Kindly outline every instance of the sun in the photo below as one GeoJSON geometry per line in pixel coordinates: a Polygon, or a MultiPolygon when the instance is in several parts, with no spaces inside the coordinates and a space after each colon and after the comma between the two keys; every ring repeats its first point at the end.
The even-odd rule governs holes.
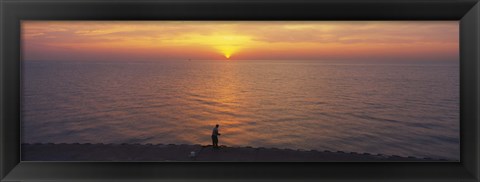
{"type": "Polygon", "coordinates": [[[204,45],[213,48],[219,55],[223,55],[228,61],[233,55],[237,55],[241,51],[247,48],[252,42],[252,37],[247,35],[240,35],[230,32],[216,32],[208,35],[199,34],[195,34],[187,36],[181,43],[187,45],[204,45]]]}
{"type": "Polygon", "coordinates": [[[250,42],[251,38],[247,36],[236,35],[228,34],[220,34],[210,38],[209,42],[213,44],[213,48],[214,46],[220,53],[224,55],[224,56],[228,61],[232,56],[234,54],[235,54],[247,46],[250,42]]]}
{"type": "Polygon", "coordinates": [[[223,54],[226,59],[230,59],[233,53],[237,52],[239,48],[238,46],[232,45],[221,45],[223,46],[218,46],[217,49],[223,54]]]}
{"type": "Polygon", "coordinates": [[[220,50],[226,59],[230,59],[235,50],[233,47],[229,46],[223,46],[225,47],[221,47],[220,50]]]}

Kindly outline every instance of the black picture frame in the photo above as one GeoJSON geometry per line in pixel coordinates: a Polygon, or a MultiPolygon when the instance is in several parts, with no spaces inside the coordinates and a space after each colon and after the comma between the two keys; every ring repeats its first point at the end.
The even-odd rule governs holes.
{"type": "Polygon", "coordinates": [[[342,181],[346,180],[359,181],[402,181],[406,180],[417,181],[476,181],[480,180],[479,129],[479,96],[480,86],[479,82],[480,40],[480,3],[476,0],[286,0],[135,0],[0,0],[1,37],[0,112],[0,180],[5,181],[55,181],[132,180],[136,181],[147,180],[167,181],[171,180],[188,181],[280,181],[342,181]],[[20,63],[21,57],[20,20],[460,20],[460,103],[461,157],[460,162],[352,162],[334,163],[330,162],[310,163],[280,163],[180,162],[30,162],[20,161],[20,63]]]}

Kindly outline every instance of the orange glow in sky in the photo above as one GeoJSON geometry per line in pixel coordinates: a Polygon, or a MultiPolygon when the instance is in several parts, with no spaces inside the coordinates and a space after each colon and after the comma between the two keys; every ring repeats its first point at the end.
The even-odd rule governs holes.
{"type": "Polygon", "coordinates": [[[308,21],[232,21],[228,22],[216,21],[22,21],[23,60],[128,60],[132,61],[141,60],[277,60],[382,60],[388,61],[421,60],[457,61],[459,56],[459,26],[458,21],[308,21]]]}

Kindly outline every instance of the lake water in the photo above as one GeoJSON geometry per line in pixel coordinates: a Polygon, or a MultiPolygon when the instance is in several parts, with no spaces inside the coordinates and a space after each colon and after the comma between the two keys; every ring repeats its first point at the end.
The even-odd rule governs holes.
{"type": "Polygon", "coordinates": [[[220,145],[327,150],[335,151],[380,153],[392,155],[459,159],[459,62],[404,62],[400,63],[352,61],[181,61],[122,62],[95,62],[23,61],[22,139],[24,143],[114,143],[211,144],[210,135],[215,124],[220,124],[220,145]]]}

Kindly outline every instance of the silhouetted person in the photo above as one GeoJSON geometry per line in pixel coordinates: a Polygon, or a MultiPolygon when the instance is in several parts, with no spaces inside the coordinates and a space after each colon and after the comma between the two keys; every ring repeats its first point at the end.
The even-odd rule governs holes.
{"type": "Polygon", "coordinates": [[[212,138],[213,148],[218,148],[218,136],[221,135],[218,130],[219,126],[218,123],[213,130],[212,133],[212,138]]]}

